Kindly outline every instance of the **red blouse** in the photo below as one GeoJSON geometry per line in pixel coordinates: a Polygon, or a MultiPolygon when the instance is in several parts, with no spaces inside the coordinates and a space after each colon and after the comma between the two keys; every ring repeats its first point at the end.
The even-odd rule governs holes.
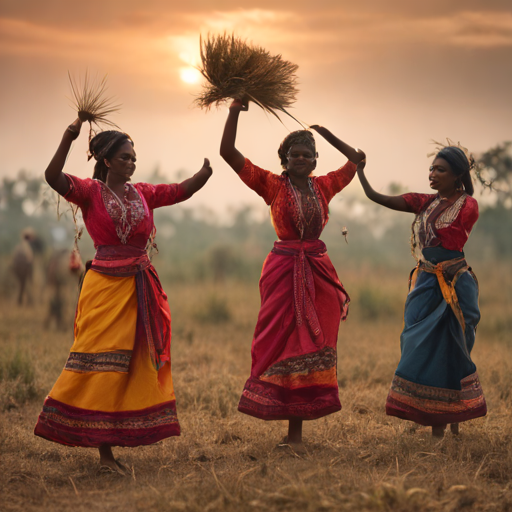
{"type": "Polygon", "coordinates": [[[316,215],[312,212],[304,213],[305,202],[294,188],[289,179],[285,174],[278,175],[255,166],[250,160],[246,158],[244,167],[238,174],[242,181],[264,199],[266,204],[270,206],[272,221],[277,235],[280,240],[294,240],[301,239],[301,230],[305,239],[318,239],[328,220],[328,205],[333,197],[350,183],[356,173],[356,164],[349,161],[343,167],[324,176],[310,178],[310,186],[314,192],[315,201],[320,214],[316,215]],[[314,222],[317,218],[319,224],[316,229],[307,225],[309,220],[314,222]]]}
{"type": "Polygon", "coordinates": [[[126,184],[126,194],[123,202],[101,181],[88,178],[82,179],[65,173],[71,187],[64,197],[68,201],[77,205],[81,208],[85,225],[94,243],[95,248],[101,245],[118,245],[125,244],[145,248],[149,237],[153,229],[153,209],[178,203],[188,198],[183,188],[178,184],[169,184],[153,185],[145,183],[126,184]]]}
{"type": "Polygon", "coordinates": [[[449,250],[462,252],[473,227],[479,217],[478,204],[474,198],[465,193],[453,203],[440,198],[438,194],[429,194],[410,193],[402,195],[409,208],[409,211],[417,215],[413,224],[413,234],[418,237],[420,248],[441,246],[449,250]]]}

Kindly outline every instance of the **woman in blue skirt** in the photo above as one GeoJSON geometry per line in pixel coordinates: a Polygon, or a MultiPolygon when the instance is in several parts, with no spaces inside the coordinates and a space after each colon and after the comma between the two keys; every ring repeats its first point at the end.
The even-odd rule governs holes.
{"type": "Polygon", "coordinates": [[[447,424],[451,424],[452,433],[458,434],[458,423],[486,415],[487,408],[475,366],[470,355],[474,344],[476,328],[480,318],[478,303],[478,285],[476,277],[466,262],[463,248],[478,217],[478,203],[473,197],[473,187],[470,172],[474,165],[473,158],[459,146],[446,146],[438,152],[430,168],[429,178],[430,186],[436,194],[409,193],[397,196],[390,196],[378,193],[371,187],[364,174],[365,161],[358,164],[358,175],[367,197],[377,203],[392,209],[416,214],[412,229],[412,244],[413,254],[418,262],[410,277],[410,287],[405,306],[403,331],[401,335],[401,358],[388,395],[386,405],[387,414],[432,427],[433,436],[443,437],[447,424]]]}

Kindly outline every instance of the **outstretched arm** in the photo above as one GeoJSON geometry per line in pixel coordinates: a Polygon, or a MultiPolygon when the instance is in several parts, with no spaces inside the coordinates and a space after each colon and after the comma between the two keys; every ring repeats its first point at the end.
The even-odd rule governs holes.
{"type": "Polygon", "coordinates": [[[357,166],[357,171],[359,179],[366,195],[369,199],[381,205],[394,210],[406,212],[410,212],[411,211],[406,202],[402,196],[391,196],[379,193],[372,188],[365,175],[364,170],[366,163],[366,158],[365,158],[359,162],[357,166]]]}
{"type": "Polygon", "coordinates": [[[192,196],[195,193],[203,187],[211,176],[213,171],[208,158],[205,158],[202,168],[192,177],[187,179],[180,183],[180,185],[183,189],[188,197],[192,196]]]}
{"type": "Polygon", "coordinates": [[[53,158],[45,171],[45,179],[50,186],[61,195],[65,195],[69,189],[69,185],[68,181],[62,172],[70,148],[72,143],[79,135],[82,123],[78,117],[65,131],[60,144],[53,158]]]}
{"type": "Polygon", "coordinates": [[[365,153],[358,149],[353,148],[338,138],[333,134],[326,128],[318,125],[312,125],[309,127],[316,131],[333,146],[337,149],[344,155],[352,162],[356,164],[365,158],[365,153]]]}
{"type": "Polygon", "coordinates": [[[230,106],[227,120],[225,125],[220,148],[220,154],[225,161],[231,166],[236,173],[239,173],[243,168],[245,164],[245,158],[243,154],[236,149],[235,145],[237,130],[238,120],[240,112],[248,110],[248,106],[244,106],[241,100],[237,100],[235,99],[230,106]]]}

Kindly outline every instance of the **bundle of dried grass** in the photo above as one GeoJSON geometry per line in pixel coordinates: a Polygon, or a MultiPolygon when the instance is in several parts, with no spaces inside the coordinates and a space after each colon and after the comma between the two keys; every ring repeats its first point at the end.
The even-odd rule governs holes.
{"type": "Polygon", "coordinates": [[[286,110],[295,102],[298,91],[296,72],[298,66],[282,59],[281,55],[272,55],[261,47],[252,46],[238,38],[224,34],[217,36],[208,36],[207,41],[200,40],[202,66],[200,70],[207,82],[202,93],[195,101],[198,106],[208,110],[213,104],[218,105],[229,98],[241,100],[245,102],[252,101],[264,110],[278,117],[277,112],[283,112],[293,118],[286,110]]]}
{"type": "Polygon", "coordinates": [[[69,72],[68,74],[73,95],[73,106],[77,109],[79,119],[83,122],[89,122],[90,126],[89,137],[89,141],[92,137],[93,133],[93,124],[99,128],[100,124],[107,125],[114,128],[120,128],[113,122],[106,117],[111,114],[120,110],[120,105],[113,103],[113,98],[105,96],[107,87],[106,80],[106,76],[100,80],[90,80],[88,73],[86,73],[82,84],[74,80],[69,72]]]}

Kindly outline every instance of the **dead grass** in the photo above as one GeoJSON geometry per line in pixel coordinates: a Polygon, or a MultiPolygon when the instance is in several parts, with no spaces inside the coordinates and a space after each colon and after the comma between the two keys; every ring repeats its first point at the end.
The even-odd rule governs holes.
{"type": "MultiPolygon", "coordinates": [[[[98,476],[96,450],[64,447],[33,436],[32,430],[41,406],[40,399],[11,408],[0,415],[0,511],[64,510],[219,511],[297,510],[312,511],[408,511],[512,510],[512,434],[511,425],[512,349],[508,332],[500,331],[510,312],[512,278],[495,267],[487,272],[477,269],[482,289],[482,318],[474,354],[489,405],[488,417],[463,424],[459,438],[448,434],[441,440],[433,440],[427,428],[411,429],[412,424],[385,416],[384,402],[399,355],[400,314],[394,306],[370,323],[358,309],[360,292],[374,285],[378,294],[387,289],[391,303],[405,300],[407,271],[401,276],[342,273],[343,280],[353,297],[351,314],[340,330],[338,374],[343,411],[305,425],[306,454],[301,456],[275,447],[285,432],[285,422],[264,422],[239,414],[236,410],[239,395],[250,368],[250,343],[259,305],[258,286],[229,283],[222,295],[233,318],[220,325],[197,321],[197,312],[207,308],[209,298],[220,291],[208,286],[165,285],[173,315],[173,372],[183,436],[145,447],[115,450],[135,470],[132,479],[98,476]]],[[[44,307],[27,312],[4,301],[0,306],[0,328],[6,348],[30,352],[36,370],[35,382],[40,389],[49,390],[62,368],[72,341],[72,332],[41,331],[44,307]]]]}
{"type": "Polygon", "coordinates": [[[202,93],[196,98],[195,102],[199,107],[207,110],[214,104],[218,106],[229,98],[241,100],[245,102],[252,101],[264,110],[278,117],[278,112],[283,112],[291,116],[286,110],[295,102],[298,91],[296,73],[298,66],[284,59],[279,55],[272,55],[264,49],[232,35],[208,35],[205,41],[201,39],[200,44],[202,65],[200,71],[205,79],[202,93]]]}

